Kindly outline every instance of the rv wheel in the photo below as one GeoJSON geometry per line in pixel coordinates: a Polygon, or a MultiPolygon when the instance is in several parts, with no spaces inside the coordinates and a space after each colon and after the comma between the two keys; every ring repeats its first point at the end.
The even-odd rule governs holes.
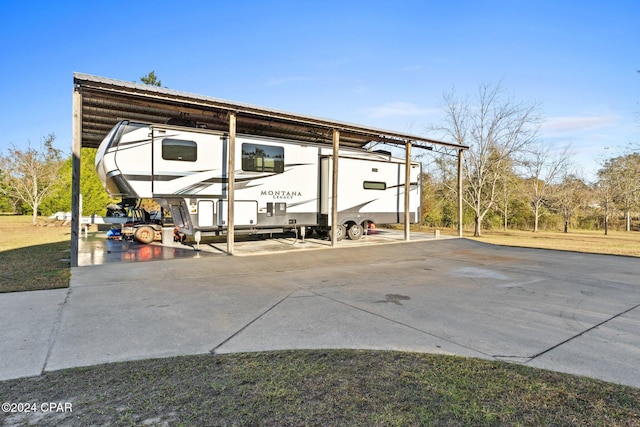
{"type": "Polygon", "coordinates": [[[351,240],[357,240],[361,238],[363,234],[363,229],[361,225],[353,223],[350,227],[349,227],[347,232],[348,236],[351,240]]]}
{"type": "Polygon", "coordinates": [[[338,226],[336,230],[336,237],[337,241],[339,241],[343,240],[346,234],[346,227],[342,224],[338,226]]]}
{"type": "Polygon", "coordinates": [[[155,232],[153,228],[149,226],[143,226],[138,228],[135,232],[134,236],[136,240],[142,243],[148,244],[153,242],[155,236],[155,232]]]}

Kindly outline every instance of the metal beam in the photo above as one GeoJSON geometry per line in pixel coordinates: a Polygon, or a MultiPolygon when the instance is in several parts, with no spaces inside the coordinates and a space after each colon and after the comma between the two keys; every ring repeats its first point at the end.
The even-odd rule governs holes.
{"type": "Polygon", "coordinates": [[[463,154],[464,150],[460,149],[458,152],[457,178],[458,178],[457,186],[458,194],[458,236],[462,238],[463,232],[463,197],[462,193],[463,189],[462,182],[462,168],[463,154]]]}
{"type": "Polygon", "coordinates": [[[411,147],[412,145],[410,141],[407,141],[405,145],[406,154],[405,157],[405,173],[404,196],[404,237],[405,241],[410,241],[410,185],[411,153],[411,147]]]}
{"type": "Polygon", "coordinates": [[[332,194],[331,217],[331,247],[335,246],[337,242],[338,212],[338,162],[339,154],[340,132],[339,130],[333,128],[333,151],[332,174],[332,194]]]}
{"type": "Polygon", "coordinates": [[[74,87],[73,95],[72,132],[72,207],[71,233],[70,264],[71,267],[78,267],[79,238],[80,236],[80,181],[82,137],[82,94],[79,87],[74,87]]]}
{"type": "Polygon", "coordinates": [[[228,210],[227,221],[227,253],[232,256],[234,252],[234,244],[235,232],[234,228],[235,224],[234,217],[235,205],[234,201],[235,195],[235,154],[236,132],[236,112],[229,112],[229,131],[228,154],[227,192],[228,202],[227,206],[228,210]]]}

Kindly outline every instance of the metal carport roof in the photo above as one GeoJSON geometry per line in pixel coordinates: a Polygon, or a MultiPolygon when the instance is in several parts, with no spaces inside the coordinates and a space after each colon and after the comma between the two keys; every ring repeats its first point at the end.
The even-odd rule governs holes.
{"type": "Polygon", "coordinates": [[[82,147],[96,148],[108,132],[119,120],[124,118],[149,123],[164,123],[169,119],[184,119],[213,130],[228,130],[228,112],[235,112],[237,116],[237,133],[259,135],[331,144],[333,128],[340,130],[340,144],[345,146],[362,147],[371,142],[380,142],[405,146],[405,141],[411,141],[413,146],[433,148],[445,147],[453,149],[466,149],[467,147],[414,135],[288,112],[205,96],[187,93],[175,90],[78,73],[74,73],[74,87],[82,96],[82,147]]]}
{"type": "Polygon", "coordinates": [[[214,130],[229,131],[232,115],[234,124],[233,132],[311,142],[354,147],[363,147],[371,142],[377,142],[406,147],[408,154],[412,146],[437,151],[443,151],[458,156],[459,166],[463,151],[469,147],[414,135],[288,112],[163,88],[74,72],[73,125],[73,153],[74,169],[72,189],[72,245],[71,264],[77,266],[77,239],[79,231],[79,183],[80,149],[84,147],[96,148],[112,127],[122,118],[149,123],[165,123],[170,119],[192,123],[214,130]],[[337,133],[340,141],[335,142],[337,133]]]}

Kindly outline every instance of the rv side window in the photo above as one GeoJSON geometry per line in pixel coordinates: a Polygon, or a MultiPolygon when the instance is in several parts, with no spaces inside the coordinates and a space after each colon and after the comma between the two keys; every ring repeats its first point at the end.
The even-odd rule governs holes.
{"type": "Polygon", "coordinates": [[[269,172],[280,173],[284,172],[284,147],[269,146],[245,143],[242,146],[242,171],[269,172]]]}
{"type": "Polygon", "coordinates": [[[386,183],[384,182],[364,181],[363,186],[364,189],[379,190],[386,190],[386,183]]]}
{"type": "Polygon", "coordinates": [[[187,161],[194,162],[197,160],[197,145],[194,141],[171,139],[167,138],[162,140],[162,159],[167,160],[187,161]]]}

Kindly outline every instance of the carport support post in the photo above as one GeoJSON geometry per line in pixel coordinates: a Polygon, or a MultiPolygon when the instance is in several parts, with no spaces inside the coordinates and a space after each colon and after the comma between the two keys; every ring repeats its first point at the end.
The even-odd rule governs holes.
{"type": "Polygon", "coordinates": [[[463,201],[462,168],[463,154],[463,150],[458,150],[458,161],[457,174],[458,181],[457,185],[458,197],[458,236],[461,237],[463,236],[463,201]]]}
{"type": "Polygon", "coordinates": [[[229,112],[229,134],[228,157],[228,164],[227,195],[228,199],[227,232],[227,253],[232,256],[234,252],[234,240],[235,236],[234,229],[234,195],[235,191],[234,187],[235,183],[235,157],[236,123],[236,112],[229,112]]]}
{"type": "Polygon", "coordinates": [[[72,131],[72,202],[71,206],[72,210],[71,226],[70,267],[78,267],[80,215],[80,178],[81,156],[82,134],[82,96],[79,87],[75,86],[73,94],[72,131]]]}
{"type": "Polygon", "coordinates": [[[410,181],[411,157],[411,148],[412,144],[411,141],[406,141],[405,173],[404,196],[404,238],[406,242],[410,240],[410,181]]]}
{"type": "Polygon", "coordinates": [[[331,247],[336,246],[337,242],[338,212],[338,169],[339,147],[340,132],[336,129],[333,129],[333,151],[332,174],[332,194],[331,217],[331,247]]]}

